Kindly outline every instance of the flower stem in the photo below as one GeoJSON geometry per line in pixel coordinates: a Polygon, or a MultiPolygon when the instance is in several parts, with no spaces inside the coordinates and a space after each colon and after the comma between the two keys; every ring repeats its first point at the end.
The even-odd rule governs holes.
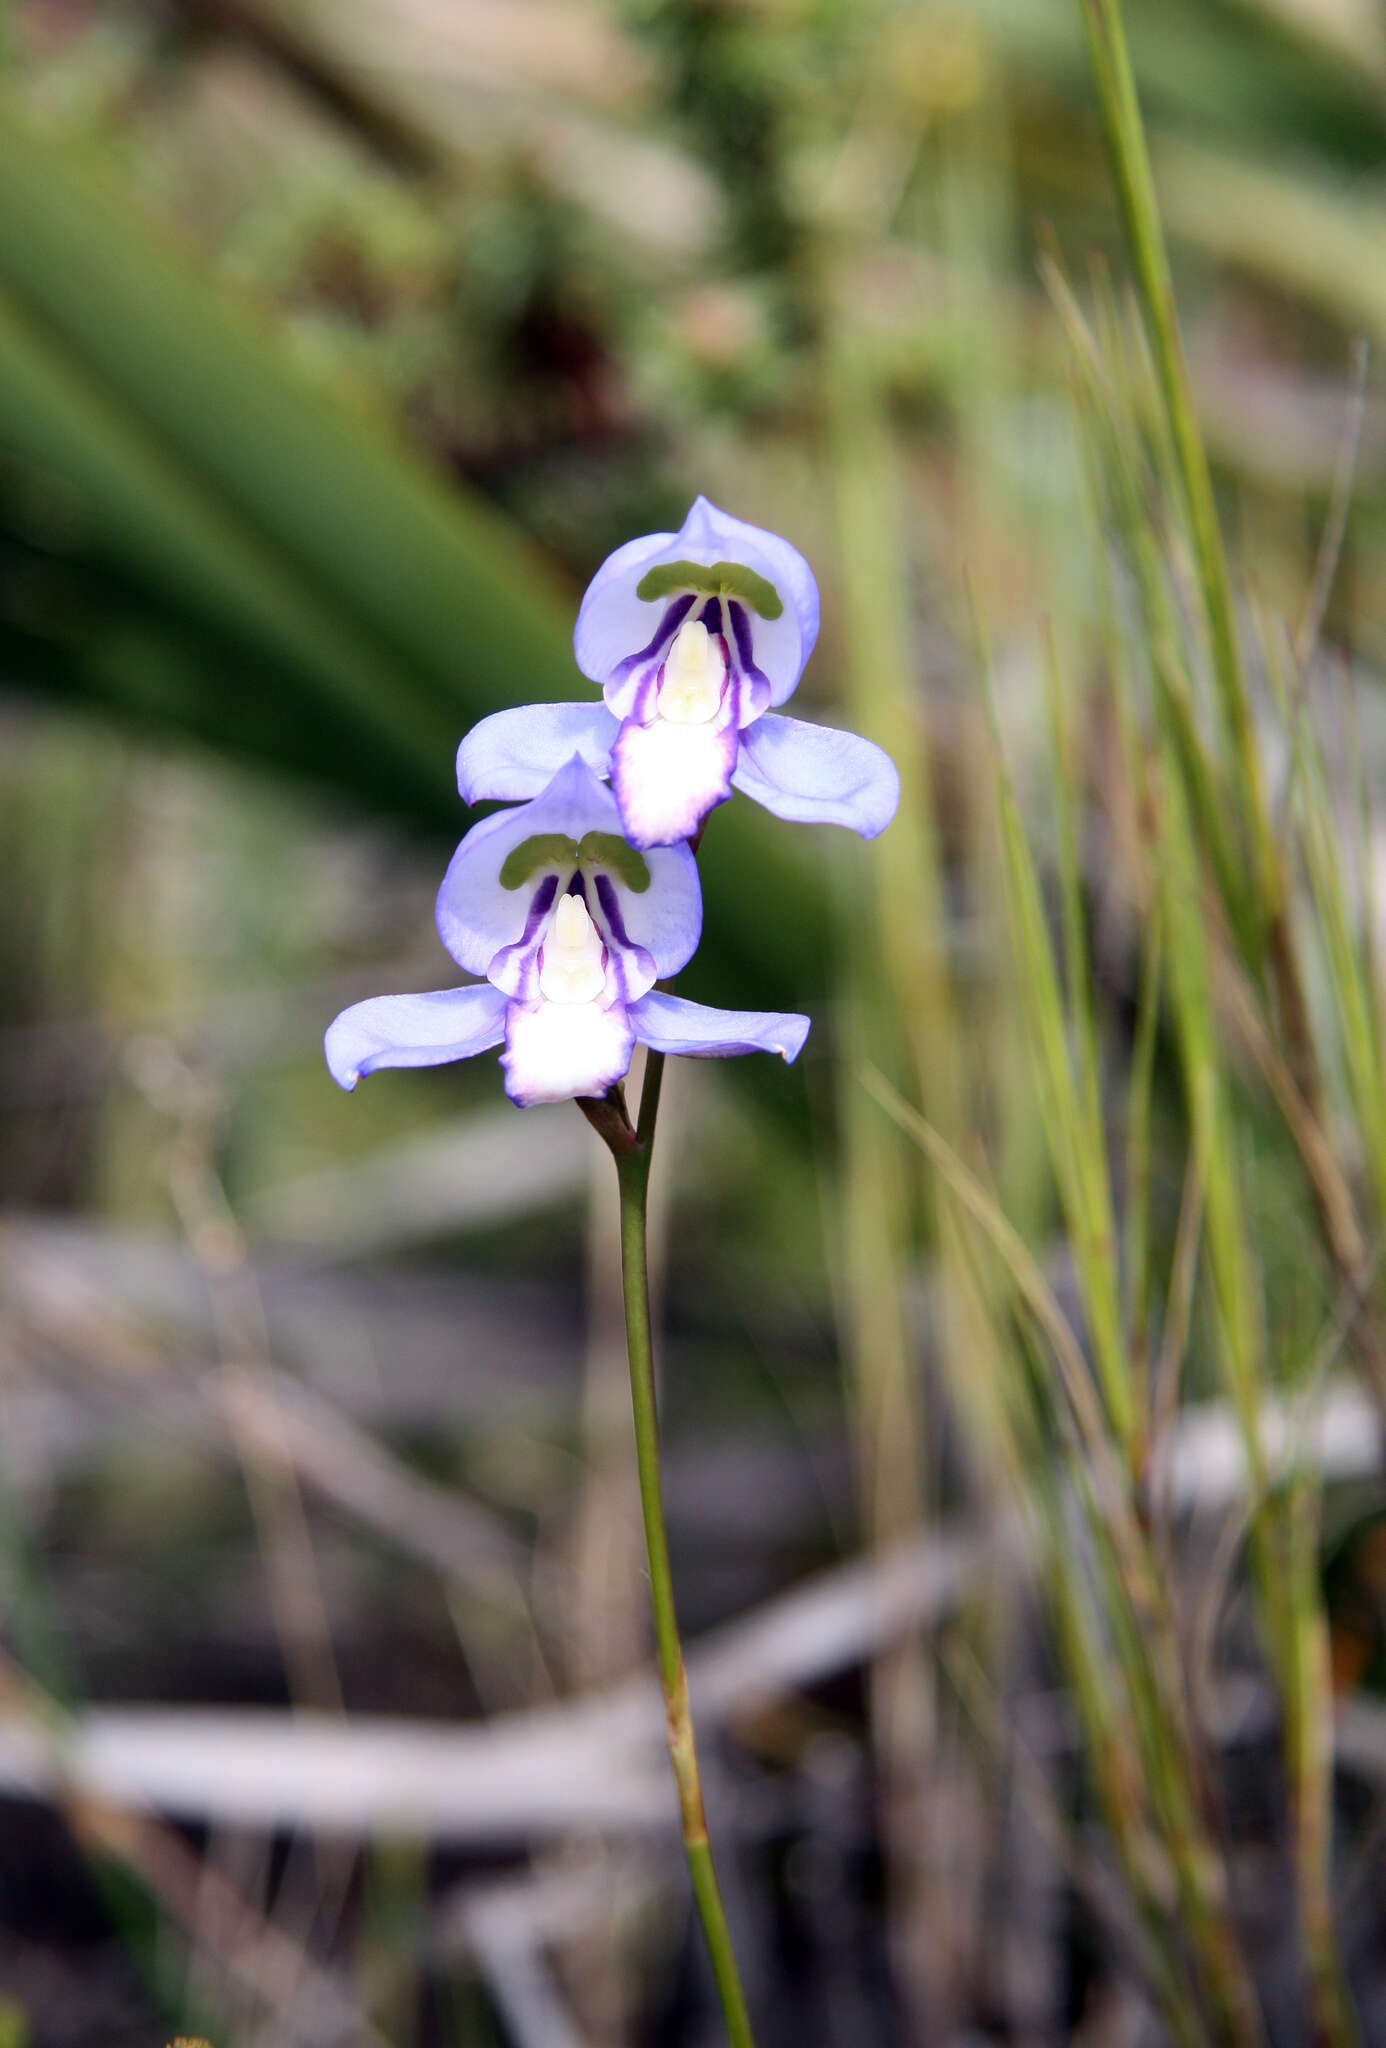
{"type": "Polygon", "coordinates": [[[684,1848],[732,2048],[755,2048],[709,1844],[682,1651],[677,1624],[662,1497],[646,1259],[647,1196],[664,1055],[649,1052],[634,1145],[612,1146],[619,1184],[623,1288],[638,1471],[661,1685],[665,1703],[668,1745],[677,1788],[684,1848]]]}

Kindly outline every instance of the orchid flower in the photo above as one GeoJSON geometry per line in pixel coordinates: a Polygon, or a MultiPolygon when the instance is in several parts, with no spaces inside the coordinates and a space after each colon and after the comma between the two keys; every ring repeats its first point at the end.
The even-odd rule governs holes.
{"type": "Polygon", "coordinates": [[[694,856],[683,843],[641,852],[626,841],[613,795],[575,755],[533,800],[486,818],[466,833],[438,892],[437,923],[442,941],[461,968],[486,979],[465,987],[368,999],[343,1011],[326,1031],[325,1051],[332,1076],[347,1090],[375,1068],[429,1066],[466,1058],[502,1044],[507,1094],[521,1106],[576,1097],[600,1097],[627,1073],[636,1040],[660,1052],[714,1057],[768,1049],[791,1061],[802,1048],[810,1023],[801,1015],[719,1010],[655,991],[655,980],[678,972],[693,954],[702,928],[701,894],[694,856]]]}
{"type": "Polygon", "coordinates": [[[612,784],[626,841],[640,850],[695,838],[708,812],[738,789],[786,820],[842,824],[871,839],[890,822],[899,800],[899,775],[886,752],[862,737],[775,714],[794,690],[818,635],[819,603],[816,581],[803,557],[787,540],[721,512],[700,495],[679,532],[640,536],[617,549],[598,570],[583,598],[574,636],[578,666],[603,689],[603,702],[518,707],[483,719],[463,740],[458,757],[458,784],[465,801],[532,798],[574,753],[612,784]]]}

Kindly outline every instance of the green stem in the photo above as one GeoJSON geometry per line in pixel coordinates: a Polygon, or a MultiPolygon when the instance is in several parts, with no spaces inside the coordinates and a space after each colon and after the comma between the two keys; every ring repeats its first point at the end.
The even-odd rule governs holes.
{"type": "Polygon", "coordinates": [[[611,1146],[618,1175],[623,1288],[637,1460],[660,1678],[665,1705],[668,1746],[677,1788],[684,1849],[732,2048],[755,2047],[709,1844],[683,1657],[677,1623],[662,1496],[646,1256],[647,1195],[665,1055],[650,1051],[634,1141],[611,1146]]]}

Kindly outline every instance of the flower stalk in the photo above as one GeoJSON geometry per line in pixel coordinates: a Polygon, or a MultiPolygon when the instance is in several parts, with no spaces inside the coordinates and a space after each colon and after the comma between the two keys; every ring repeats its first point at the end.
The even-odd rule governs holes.
{"type": "Polygon", "coordinates": [[[712,1009],[659,990],[693,956],[703,923],[696,853],[707,814],[738,789],[781,817],[844,826],[872,839],[893,819],[900,779],[891,757],[866,738],[770,713],[792,694],[819,632],[819,591],[808,563],[786,539],[728,516],[698,497],[680,531],[637,537],[606,559],[585,594],[574,634],[577,663],[604,691],[601,703],[516,706],[480,721],[458,748],[458,788],[465,802],[500,800],[513,806],[474,823],[455,853],[436,901],[438,934],[457,965],[476,979],[462,987],[369,998],[344,1010],[327,1029],[324,1048],[331,1075],[348,1091],[375,1068],[443,1065],[501,1046],[507,1093],[518,1106],[573,1099],[614,1156],[619,1184],[623,1290],[639,1478],[660,1674],[685,1850],[732,2048],[754,2048],[708,1839],[668,1553],[661,1488],[646,1259],[648,1183],[665,1054],[718,1058],[768,1050],[793,1061],[811,1028],[806,1015],[712,1009]],[[623,1087],[637,1041],[649,1052],[638,1119],[632,1126],[623,1087]]]}
{"type": "Polygon", "coordinates": [[[709,1842],[682,1649],[677,1622],[662,1495],[647,1268],[647,1201],[665,1055],[649,1052],[636,1127],[619,1135],[591,1113],[596,1105],[580,1104],[613,1153],[618,1177],[623,1292],[638,1473],[660,1680],[665,1705],[667,1741],[677,1789],[683,1844],[730,2042],[733,2048],[755,2047],[709,1842]]]}

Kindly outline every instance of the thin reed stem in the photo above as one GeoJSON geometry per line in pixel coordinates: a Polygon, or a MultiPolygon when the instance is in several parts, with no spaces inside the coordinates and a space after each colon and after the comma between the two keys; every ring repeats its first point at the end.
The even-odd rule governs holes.
{"type": "Polygon", "coordinates": [[[684,1849],[732,2048],[755,2047],[709,1843],[683,1657],[677,1622],[662,1496],[647,1270],[647,1197],[665,1055],[649,1052],[637,1122],[618,1145],[588,1113],[607,1140],[616,1162],[619,1190],[623,1290],[637,1461],[660,1679],[665,1703],[668,1746],[677,1788],[684,1849]]]}
{"type": "Polygon", "coordinates": [[[1163,228],[1127,44],[1120,0],[1081,0],[1088,45],[1130,250],[1137,276],[1159,385],[1187,509],[1220,707],[1231,746],[1253,844],[1263,909],[1273,918],[1279,906],[1280,876],[1271,838],[1237,632],[1231,584],[1207,457],[1200,430],[1176,309],[1163,228]]]}

